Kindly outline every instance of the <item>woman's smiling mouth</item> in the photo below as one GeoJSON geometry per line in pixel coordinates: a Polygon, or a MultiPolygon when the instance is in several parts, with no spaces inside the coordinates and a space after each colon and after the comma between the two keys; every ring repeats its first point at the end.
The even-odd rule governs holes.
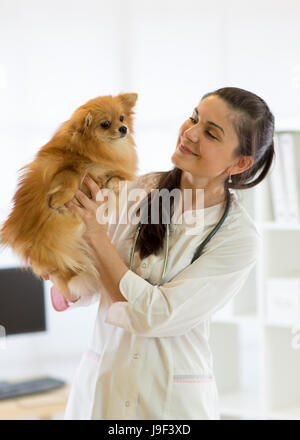
{"type": "Polygon", "coordinates": [[[181,153],[185,154],[196,155],[196,156],[198,155],[194,153],[189,150],[186,146],[181,143],[179,146],[179,149],[181,153]]]}

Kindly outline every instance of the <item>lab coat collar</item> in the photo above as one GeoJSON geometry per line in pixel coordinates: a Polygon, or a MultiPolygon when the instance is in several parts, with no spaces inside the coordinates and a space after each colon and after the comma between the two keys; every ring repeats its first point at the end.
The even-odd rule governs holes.
{"type": "MultiPolygon", "coordinates": [[[[187,210],[182,214],[187,214],[178,216],[174,215],[171,219],[170,230],[171,232],[175,230],[187,230],[191,231],[194,229],[200,230],[198,229],[204,226],[204,227],[211,226],[215,225],[219,221],[224,209],[224,202],[205,208],[201,208],[196,210],[187,210]]],[[[229,190],[232,197],[231,207],[228,216],[232,214],[236,209],[237,205],[237,197],[235,191],[229,190]]]]}

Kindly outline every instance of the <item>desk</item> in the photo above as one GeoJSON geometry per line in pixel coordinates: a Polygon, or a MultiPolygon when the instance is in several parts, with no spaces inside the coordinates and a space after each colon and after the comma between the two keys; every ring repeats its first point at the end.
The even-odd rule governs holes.
{"type": "Polygon", "coordinates": [[[55,390],[39,394],[23,397],[1,401],[0,402],[0,419],[19,419],[27,417],[38,417],[43,420],[51,420],[53,415],[56,413],[63,413],[66,405],[69,392],[69,386],[65,386],[55,390]]]}

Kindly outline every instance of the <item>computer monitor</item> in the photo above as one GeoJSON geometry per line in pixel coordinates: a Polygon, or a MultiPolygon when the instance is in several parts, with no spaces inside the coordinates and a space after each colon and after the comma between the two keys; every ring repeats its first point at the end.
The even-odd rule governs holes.
{"type": "Polygon", "coordinates": [[[15,267],[13,268],[0,268],[0,326],[5,329],[6,335],[12,335],[25,333],[45,331],[46,327],[44,288],[44,282],[33,275],[31,271],[15,267]]]}

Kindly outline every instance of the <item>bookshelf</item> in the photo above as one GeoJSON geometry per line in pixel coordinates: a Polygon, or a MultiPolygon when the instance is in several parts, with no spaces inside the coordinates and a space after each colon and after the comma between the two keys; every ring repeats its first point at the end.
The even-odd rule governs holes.
{"type": "MultiPolygon", "coordinates": [[[[241,291],[221,310],[212,317],[210,341],[214,358],[214,367],[220,401],[221,419],[287,419],[300,420],[300,260],[300,219],[293,222],[279,220],[274,208],[273,185],[270,175],[278,165],[277,156],[273,167],[266,179],[259,185],[247,191],[236,191],[241,202],[255,221],[262,238],[262,245],[257,262],[241,291]]],[[[294,160],[296,175],[297,202],[300,208],[300,121],[281,121],[275,134],[288,133],[292,136],[294,147],[294,160]]],[[[280,143],[275,148],[275,152],[282,147],[280,143]]]]}

